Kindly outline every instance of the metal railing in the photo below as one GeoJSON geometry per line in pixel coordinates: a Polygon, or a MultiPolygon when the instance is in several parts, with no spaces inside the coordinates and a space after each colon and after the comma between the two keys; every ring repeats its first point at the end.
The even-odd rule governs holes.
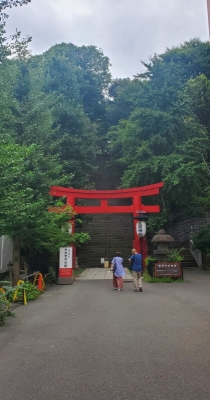
{"type": "Polygon", "coordinates": [[[192,239],[190,239],[189,242],[190,247],[190,251],[196,262],[199,268],[203,267],[202,266],[202,255],[201,251],[197,249],[194,247],[194,243],[192,239]]]}
{"type": "MultiPolygon", "coordinates": [[[[51,287],[53,283],[53,276],[51,272],[48,273],[44,275],[44,277],[42,275],[38,270],[37,272],[28,275],[21,278],[22,279],[17,282],[21,284],[23,282],[29,282],[35,284],[36,277],[41,274],[42,278],[43,286],[43,290],[47,290],[46,289],[47,284],[50,284],[51,287]]],[[[22,292],[21,301],[23,305],[27,305],[27,300],[26,291],[23,285],[22,288],[20,287],[20,291],[22,289],[22,292]]],[[[13,302],[15,299],[16,298],[13,298],[13,302]]],[[[17,287],[16,292],[18,289],[17,287]]]]}
{"type": "Polygon", "coordinates": [[[29,280],[29,282],[33,280],[33,277],[37,275],[38,272],[39,274],[39,271],[38,271],[34,273],[20,278],[22,279],[20,280],[28,282],[29,280]]]}
{"type": "Polygon", "coordinates": [[[53,283],[53,277],[52,272],[50,272],[44,275],[44,279],[45,285],[49,284],[51,287],[53,283]]]}
{"type": "MultiPolygon", "coordinates": [[[[43,276],[45,285],[49,284],[51,287],[53,283],[53,277],[51,272],[48,273],[43,276]]],[[[26,281],[33,282],[33,278],[39,273],[41,272],[39,271],[38,271],[34,273],[20,278],[22,279],[20,280],[26,281]]]]}

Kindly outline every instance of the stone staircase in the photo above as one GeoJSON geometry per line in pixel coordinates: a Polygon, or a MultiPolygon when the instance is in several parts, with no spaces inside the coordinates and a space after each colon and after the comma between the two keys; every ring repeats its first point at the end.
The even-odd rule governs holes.
{"type": "Polygon", "coordinates": [[[116,251],[120,251],[124,260],[124,267],[128,266],[128,259],[131,254],[133,239],[133,216],[130,214],[94,214],[88,217],[89,221],[82,224],[81,231],[88,232],[92,239],[86,244],[81,246],[81,248],[77,249],[78,263],[80,268],[93,268],[104,267],[101,263],[101,258],[107,258],[110,262],[115,255],[116,251]]]}
{"type": "Polygon", "coordinates": [[[190,248],[186,247],[185,248],[181,253],[184,257],[184,258],[181,264],[184,269],[191,269],[198,268],[198,266],[195,260],[190,251],[190,248]]]}

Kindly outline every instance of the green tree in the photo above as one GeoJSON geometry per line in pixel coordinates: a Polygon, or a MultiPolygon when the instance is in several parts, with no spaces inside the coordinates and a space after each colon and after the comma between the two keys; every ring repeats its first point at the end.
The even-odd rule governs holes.
{"type": "MultiPolygon", "coordinates": [[[[137,75],[133,81],[114,82],[110,89],[112,100],[108,105],[109,116],[116,116],[114,126],[110,128],[108,136],[110,142],[111,162],[116,172],[121,179],[123,187],[146,185],[164,180],[164,188],[159,199],[163,211],[160,216],[155,217],[159,224],[168,223],[189,216],[202,214],[202,201],[205,197],[205,188],[209,186],[209,83],[210,45],[195,39],[168,50],[164,54],[152,56],[148,63],[142,63],[146,69],[143,73],[137,75]],[[132,97],[131,92],[135,86],[136,90],[132,97]]],[[[155,218],[150,218],[150,224],[155,223],[155,218]]],[[[150,202],[150,198],[145,201],[150,202]]]]}
{"type": "Polygon", "coordinates": [[[192,200],[196,195],[201,194],[203,189],[208,181],[208,173],[206,168],[205,161],[209,144],[207,130],[201,125],[200,125],[192,115],[185,115],[182,109],[169,112],[147,109],[139,109],[134,112],[127,121],[122,121],[117,127],[112,129],[110,133],[111,145],[111,149],[113,156],[113,165],[119,165],[121,169],[123,187],[130,187],[141,186],[164,181],[164,188],[161,194],[160,203],[164,211],[162,214],[163,219],[162,223],[172,221],[192,214],[193,210],[190,206],[192,200]]]}
{"type": "MultiPolygon", "coordinates": [[[[42,75],[43,91],[46,93],[52,93],[56,99],[56,103],[60,104],[59,110],[69,108],[71,109],[69,123],[75,132],[77,128],[72,123],[72,111],[75,109],[77,115],[80,109],[80,114],[83,113],[87,121],[87,117],[93,125],[92,129],[95,135],[93,139],[100,150],[105,142],[104,139],[107,127],[106,110],[106,98],[111,78],[109,67],[110,65],[109,60],[102,52],[94,46],[83,46],[79,47],[72,44],[67,44],[63,43],[54,46],[41,56],[32,58],[33,65],[39,67],[42,75]]],[[[55,111],[55,118],[60,122],[63,116],[59,114],[56,106],[55,111]]],[[[69,119],[65,112],[65,122],[69,119]]]]}
{"type": "Polygon", "coordinates": [[[40,147],[33,144],[27,147],[12,143],[7,143],[1,140],[0,145],[0,174],[1,178],[0,199],[0,235],[9,235],[13,240],[13,284],[16,284],[19,278],[20,264],[20,248],[40,250],[46,249],[52,252],[58,251],[58,246],[85,240],[88,238],[84,234],[70,237],[67,230],[68,226],[66,222],[74,216],[73,210],[69,208],[57,216],[55,213],[49,213],[49,207],[52,203],[49,193],[50,186],[59,183],[59,178],[62,173],[62,168],[58,163],[55,156],[51,156],[46,157],[40,147]]]}
{"type": "Polygon", "coordinates": [[[210,136],[210,80],[203,73],[195,78],[188,81],[184,89],[183,98],[185,102],[191,109],[193,113],[197,118],[200,123],[205,126],[208,130],[210,136]]]}
{"type": "Polygon", "coordinates": [[[108,58],[104,56],[102,52],[93,46],[81,47],[62,43],[64,44],[54,46],[41,56],[32,57],[27,64],[31,78],[39,76],[35,81],[34,87],[38,87],[41,92],[52,101],[51,111],[53,119],[53,124],[52,126],[54,130],[53,143],[57,143],[57,150],[60,155],[66,175],[70,178],[67,185],[77,187],[88,187],[90,177],[95,167],[94,162],[97,151],[99,151],[99,144],[102,130],[104,126],[105,104],[104,95],[110,79],[108,58]]]}
{"type": "Polygon", "coordinates": [[[210,77],[210,46],[209,42],[202,42],[196,38],[192,40],[172,49],[167,49],[166,52],[160,55],[155,54],[153,58],[152,56],[149,63],[142,62],[147,71],[136,75],[136,79],[140,80],[144,92],[141,97],[141,102],[140,106],[154,108],[158,108],[162,110],[169,109],[179,99],[179,92],[183,90],[186,82],[203,74],[209,79],[210,77]]]}
{"type": "Polygon", "coordinates": [[[8,8],[12,8],[13,6],[17,7],[19,5],[21,6],[27,4],[31,2],[31,0],[1,0],[0,7],[0,11],[1,13],[4,9],[8,8]]]}
{"type": "Polygon", "coordinates": [[[106,109],[107,113],[107,119],[109,127],[113,126],[118,124],[120,120],[128,119],[130,115],[136,108],[139,104],[141,100],[142,90],[142,85],[140,81],[136,79],[132,80],[128,78],[124,79],[117,79],[113,80],[109,88],[109,97],[107,101],[106,109]]]}

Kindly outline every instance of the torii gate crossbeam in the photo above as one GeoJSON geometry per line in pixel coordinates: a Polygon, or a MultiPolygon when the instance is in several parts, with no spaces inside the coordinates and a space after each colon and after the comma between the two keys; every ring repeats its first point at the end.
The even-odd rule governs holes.
{"type": "Polygon", "coordinates": [[[147,206],[142,203],[142,197],[149,196],[158,195],[163,185],[162,181],[161,183],[151,185],[142,187],[116,190],[86,190],[58,187],[55,186],[51,188],[50,195],[57,197],[67,197],[67,204],[72,206],[76,213],[82,214],[82,213],[86,214],[93,213],[91,214],[104,213],[133,213],[134,216],[136,216],[139,210],[144,211],[148,213],[156,213],[160,212],[160,207],[156,205],[147,206]],[[127,206],[119,206],[121,205],[114,206],[108,205],[108,199],[122,199],[124,198],[130,198],[133,200],[131,205],[127,206]],[[76,202],[77,199],[95,199],[100,201],[100,205],[96,206],[87,206],[77,205],[76,202]]]}

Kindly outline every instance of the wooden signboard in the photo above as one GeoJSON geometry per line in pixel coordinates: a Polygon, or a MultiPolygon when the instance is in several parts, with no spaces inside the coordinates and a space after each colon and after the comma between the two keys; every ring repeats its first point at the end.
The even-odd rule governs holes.
{"type": "Polygon", "coordinates": [[[181,278],[182,276],[182,272],[181,263],[170,263],[162,262],[160,263],[156,263],[155,266],[154,276],[158,278],[162,278],[166,277],[171,278],[181,278]]]}

